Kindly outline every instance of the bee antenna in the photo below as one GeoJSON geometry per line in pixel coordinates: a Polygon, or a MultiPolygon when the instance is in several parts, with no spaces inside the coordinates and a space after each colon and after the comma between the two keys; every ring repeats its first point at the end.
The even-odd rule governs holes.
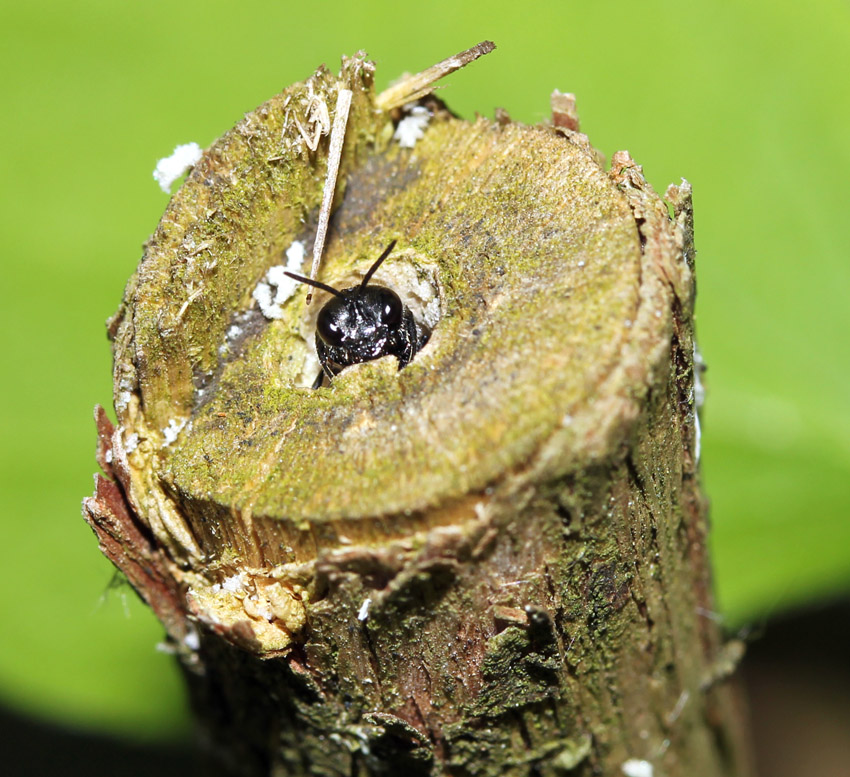
{"type": "Polygon", "coordinates": [[[366,273],[360,285],[360,290],[364,289],[375,272],[383,262],[389,255],[398,241],[394,239],[390,243],[366,273]]]}
{"type": "Polygon", "coordinates": [[[284,274],[298,281],[320,289],[340,297],[344,298],[345,296],[342,292],[328,285],[318,281],[286,271],[285,270],[284,274]]]}

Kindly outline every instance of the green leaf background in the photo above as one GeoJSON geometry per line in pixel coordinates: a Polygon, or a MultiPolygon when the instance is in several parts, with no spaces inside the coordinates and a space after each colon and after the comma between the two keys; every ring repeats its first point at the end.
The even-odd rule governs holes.
{"type": "Polygon", "coordinates": [[[142,738],[179,736],[187,718],[173,660],[154,650],[162,629],[127,589],[109,589],[112,572],[79,514],[95,468],[92,405],[110,402],[110,356],[103,329],[167,201],[150,177],[155,161],[183,142],[208,144],[256,105],[324,62],[335,69],[341,54],[366,49],[378,64],[378,87],[489,37],[498,51],[447,80],[442,96],[465,117],[503,107],[517,120],[532,123],[546,119],[551,89],[576,92],[583,128],[603,153],[628,148],[658,190],[684,176],[694,184],[698,255],[698,336],[708,366],[702,461],[712,507],[718,605],[732,629],[825,596],[845,595],[850,585],[850,360],[848,354],[850,111],[850,5],[845,0],[706,2],[601,0],[597,3],[469,1],[283,3],[266,0],[119,3],[94,0],[11,3],[0,6],[0,61],[3,71],[0,203],[3,297],[0,307],[3,365],[0,398],[2,516],[0,520],[0,702],[57,721],[142,738]]]}

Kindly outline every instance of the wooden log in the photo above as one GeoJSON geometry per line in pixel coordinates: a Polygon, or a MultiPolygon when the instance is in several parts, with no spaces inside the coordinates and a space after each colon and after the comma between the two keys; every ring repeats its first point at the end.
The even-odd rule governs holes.
{"type": "Polygon", "coordinates": [[[694,400],[693,255],[690,187],[686,182],[658,198],[626,152],[614,154],[609,172],[578,127],[573,96],[553,95],[554,122],[541,126],[456,118],[433,96],[420,99],[433,116],[413,149],[392,139],[407,109],[382,110],[373,91],[373,66],[360,56],[345,60],[339,77],[323,69],[259,107],[206,151],[164,214],[110,328],[114,350],[116,427],[99,411],[101,481],[85,512],[105,551],[162,620],[185,668],[194,708],[221,763],[241,775],[562,775],[619,774],[744,775],[750,768],[734,691],[722,673],[723,645],[712,611],[705,502],[700,492],[698,422],[694,400]],[[340,288],[356,282],[392,239],[399,243],[374,280],[393,288],[434,334],[407,368],[388,357],[347,368],[325,388],[309,388],[318,368],[311,338],[324,297],[305,308],[303,286],[285,300],[278,264],[305,271],[299,250],[312,245],[327,162],[323,127],[341,88],[354,93],[320,280],[340,288]]]}

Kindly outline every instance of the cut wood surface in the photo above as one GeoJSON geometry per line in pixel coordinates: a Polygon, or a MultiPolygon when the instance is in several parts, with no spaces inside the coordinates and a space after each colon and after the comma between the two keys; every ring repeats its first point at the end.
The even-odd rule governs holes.
{"type": "Polygon", "coordinates": [[[750,771],[734,691],[720,667],[726,654],[712,611],[694,396],[693,255],[690,187],[684,182],[659,199],[627,152],[614,154],[609,171],[578,127],[573,96],[556,93],[551,125],[457,119],[433,96],[419,100],[434,114],[414,148],[402,148],[392,135],[409,108],[378,108],[371,62],[347,58],[339,77],[323,69],[256,109],[206,151],[163,215],[110,327],[114,350],[116,426],[99,411],[101,480],[85,510],[104,550],[157,613],[181,657],[197,715],[220,761],[236,775],[615,775],[650,766],[656,775],[745,775],[750,771]],[[307,307],[302,286],[269,319],[255,301],[257,287],[296,244],[312,247],[328,158],[322,124],[342,88],[354,93],[319,280],[339,288],[354,285],[393,239],[398,243],[373,280],[392,287],[434,334],[403,371],[393,357],[355,365],[315,391],[314,320],[327,295],[307,307]]]}

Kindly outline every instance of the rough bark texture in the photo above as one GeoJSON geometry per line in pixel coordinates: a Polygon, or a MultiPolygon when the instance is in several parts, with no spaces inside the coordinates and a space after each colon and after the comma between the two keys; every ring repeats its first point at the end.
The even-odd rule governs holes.
{"type": "Polygon", "coordinates": [[[552,126],[528,127],[501,120],[460,121],[431,99],[435,117],[414,149],[401,149],[391,136],[400,116],[376,109],[370,63],[354,57],[337,78],[323,70],[257,109],[209,149],[170,204],[109,328],[114,341],[117,427],[98,412],[100,479],[85,511],[103,549],[156,611],[179,652],[200,722],[223,764],[243,775],[611,775],[652,765],[657,775],[740,775],[750,773],[733,690],[727,683],[721,637],[713,620],[694,400],[693,269],[690,186],[670,187],[665,206],[624,151],[615,155],[609,173],[578,128],[571,96],[558,95],[552,126]],[[391,357],[347,369],[328,389],[305,389],[315,375],[311,328],[322,299],[305,311],[303,290],[282,305],[281,318],[270,322],[253,306],[252,291],[295,239],[310,244],[322,188],[326,139],[312,153],[299,138],[320,123],[315,105],[333,106],[341,85],[355,92],[322,279],[339,287],[359,276],[393,237],[400,242],[377,279],[395,288],[418,316],[436,324],[429,345],[401,372],[391,357]]]}

